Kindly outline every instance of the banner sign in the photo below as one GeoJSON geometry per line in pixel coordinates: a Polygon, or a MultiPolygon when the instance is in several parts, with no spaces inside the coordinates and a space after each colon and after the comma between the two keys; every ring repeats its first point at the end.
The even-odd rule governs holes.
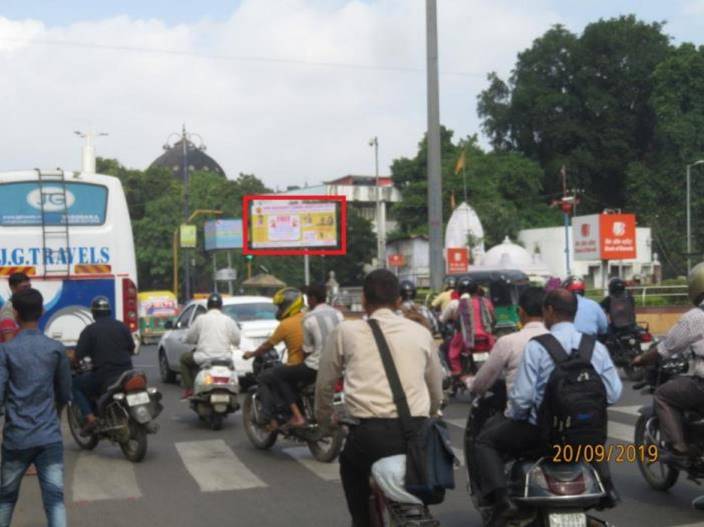
{"type": "Polygon", "coordinates": [[[404,259],[403,255],[399,254],[391,254],[389,255],[388,256],[388,265],[394,267],[400,267],[404,265],[404,259]]]}
{"type": "Polygon", "coordinates": [[[192,225],[182,224],[180,227],[180,248],[196,248],[197,242],[197,235],[196,226],[192,225]]]}
{"type": "Polygon", "coordinates": [[[468,272],[469,262],[469,250],[466,246],[461,248],[446,248],[446,254],[447,274],[459,274],[468,272]]]}
{"type": "Polygon", "coordinates": [[[206,251],[233,249],[242,249],[242,219],[218,219],[206,221],[204,227],[204,247],[206,251]]]}
{"type": "Polygon", "coordinates": [[[636,233],[636,218],[634,214],[597,214],[573,218],[573,225],[574,254],[576,260],[625,260],[637,258],[636,233]]]}
{"type": "Polygon", "coordinates": [[[93,184],[73,182],[51,182],[21,182],[0,184],[0,226],[65,225],[101,225],[105,222],[108,190],[105,186],[93,184]]]}

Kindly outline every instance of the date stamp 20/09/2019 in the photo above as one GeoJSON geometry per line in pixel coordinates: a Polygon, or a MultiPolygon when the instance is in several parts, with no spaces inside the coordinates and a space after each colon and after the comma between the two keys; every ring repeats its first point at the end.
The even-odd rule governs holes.
{"type": "Polygon", "coordinates": [[[553,454],[552,461],[556,463],[571,463],[575,462],[596,463],[606,462],[625,463],[653,463],[658,461],[659,457],[659,450],[656,444],[644,445],[627,444],[589,445],[567,445],[552,445],[553,454]]]}

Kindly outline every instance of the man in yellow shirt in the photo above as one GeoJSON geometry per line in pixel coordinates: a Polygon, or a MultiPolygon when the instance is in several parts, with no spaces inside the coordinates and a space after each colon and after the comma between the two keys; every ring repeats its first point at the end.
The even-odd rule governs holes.
{"type": "Polygon", "coordinates": [[[456,279],[453,277],[448,277],[445,281],[445,289],[442,293],[438,294],[432,302],[431,307],[437,311],[442,312],[452,300],[452,294],[455,288],[456,283],[456,279]]]}
{"type": "MultiPolygon", "coordinates": [[[[258,379],[260,383],[268,386],[274,399],[273,403],[278,406],[283,398],[277,386],[280,382],[277,374],[277,370],[303,363],[304,359],[303,344],[304,340],[303,323],[303,296],[300,290],[293,288],[285,288],[277,291],[272,300],[274,304],[278,306],[276,317],[280,322],[272,336],[254,351],[250,351],[243,354],[245,360],[263,355],[271,350],[280,342],[284,342],[287,350],[287,361],[285,366],[274,368],[261,375],[258,379]]],[[[301,426],[305,423],[300,413],[293,418],[291,424],[295,426],[301,426]]],[[[270,426],[275,427],[279,425],[273,418],[270,426]]]]}

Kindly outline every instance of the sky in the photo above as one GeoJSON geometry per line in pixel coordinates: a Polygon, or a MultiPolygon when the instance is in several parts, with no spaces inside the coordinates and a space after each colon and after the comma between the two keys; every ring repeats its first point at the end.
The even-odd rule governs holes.
{"type": "MultiPolygon", "coordinates": [[[[182,0],[0,0],[0,171],[38,167],[79,167],[81,142],[73,130],[107,132],[95,144],[99,156],[115,158],[128,167],[144,169],[162,152],[162,146],[184,125],[201,137],[210,155],[219,162],[230,177],[252,172],[272,188],[318,183],[348,174],[373,174],[375,157],[368,140],[378,136],[381,173],[388,173],[392,159],[414,155],[426,128],[425,0],[209,0],[205,3],[182,0]]],[[[632,13],[646,21],[667,21],[666,30],[675,43],[689,41],[701,45],[704,26],[704,0],[639,1],[517,0],[438,0],[441,122],[459,137],[481,133],[475,98],[487,86],[486,75],[493,70],[504,78],[509,74],[518,53],[557,22],[578,33],[591,21],[632,13]]]]}

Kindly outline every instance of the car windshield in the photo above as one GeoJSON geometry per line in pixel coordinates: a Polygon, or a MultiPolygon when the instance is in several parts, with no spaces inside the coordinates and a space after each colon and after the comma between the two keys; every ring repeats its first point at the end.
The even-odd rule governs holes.
{"type": "Polygon", "coordinates": [[[263,302],[254,303],[232,304],[223,306],[223,312],[238,322],[244,322],[260,320],[275,320],[276,308],[273,303],[263,302]]]}

